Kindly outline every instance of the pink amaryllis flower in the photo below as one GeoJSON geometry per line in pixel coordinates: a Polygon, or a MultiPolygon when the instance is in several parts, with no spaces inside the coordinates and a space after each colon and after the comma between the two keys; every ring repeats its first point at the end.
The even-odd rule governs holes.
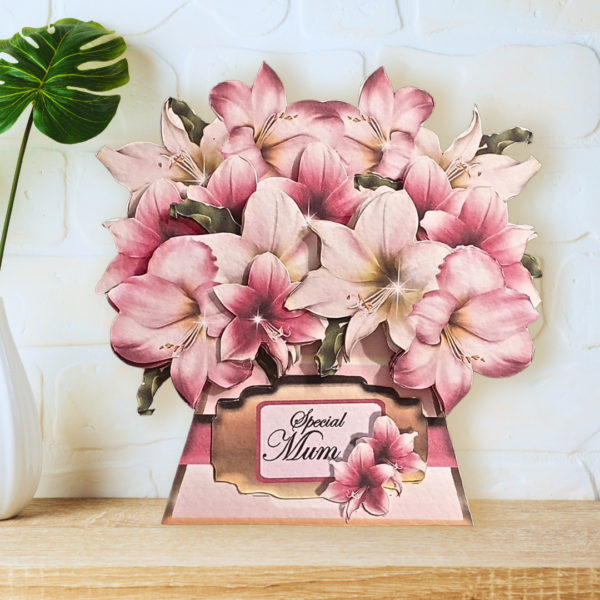
{"type": "Polygon", "coordinates": [[[348,356],[357,342],[374,332],[381,323],[386,323],[389,337],[396,346],[407,349],[414,335],[413,325],[407,318],[415,304],[429,291],[437,288],[436,277],[439,267],[450,250],[446,245],[431,241],[415,242],[418,223],[418,216],[414,205],[405,191],[379,193],[359,214],[354,229],[329,221],[314,221],[311,226],[321,240],[321,268],[309,273],[305,280],[292,294],[285,305],[290,309],[306,308],[321,317],[336,318],[351,316],[344,339],[348,356]]]}
{"type": "Polygon", "coordinates": [[[117,181],[132,193],[128,208],[128,216],[133,216],[140,198],[144,191],[154,182],[160,179],[167,179],[177,183],[182,187],[206,185],[211,174],[224,159],[221,150],[228,136],[227,129],[218,119],[204,128],[200,144],[193,143],[189,138],[181,119],[170,107],[171,98],[164,103],[162,111],[161,127],[163,146],[146,142],[135,142],[128,144],[117,150],[105,146],[98,152],[97,157],[109,170],[117,181]]]}
{"type": "Polygon", "coordinates": [[[306,149],[301,156],[297,183],[289,179],[278,177],[267,178],[259,184],[259,188],[272,187],[280,189],[288,194],[299,206],[308,223],[314,220],[330,220],[346,225],[360,204],[364,200],[365,194],[360,192],[355,189],[353,180],[349,178],[337,153],[321,143],[312,143],[306,149]]]}
{"type": "Polygon", "coordinates": [[[390,365],[392,377],[396,383],[408,388],[421,389],[435,385],[445,412],[449,413],[471,388],[473,370],[485,376],[500,378],[511,376],[521,371],[530,364],[533,354],[533,344],[527,328],[538,316],[527,295],[506,288],[501,267],[490,255],[475,247],[458,248],[446,258],[437,277],[439,289],[426,294],[414,308],[409,318],[415,325],[416,335],[407,352],[398,354],[390,365]]]}
{"type": "Polygon", "coordinates": [[[251,88],[239,81],[230,81],[219,84],[210,92],[210,102],[213,109],[222,120],[229,133],[229,138],[223,150],[225,156],[239,155],[252,163],[260,179],[270,176],[279,176],[294,178],[297,173],[299,157],[309,143],[321,140],[331,145],[341,134],[343,126],[337,112],[327,104],[315,101],[302,101],[288,105],[283,85],[277,74],[264,62],[251,88]]]}
{"type": "Polygon", "coordinates": [[[271,253],[264,253],[253,260],[249,272],[247,285],[227,284],[217,286],[214,291],[220,301],[235,317],[225,328],[221,341],[221,356],[223,360],[253,360],[262,345],[277,363],[280,374],[285,371],[288,365],[288,355],[290,347],[311,343],[324,338],[325,330],[324,321],[304,310],[289,311],[283,304],[291,292],[297,285],[291,282],[287,270],[281,261],[271,253]]]}
{"type": "Polygon", "coordinates": [[[207,381],[227,389],[250,377],[252,369],[251,361],[221,361],[219,354],[219,337],[231,319],[220,307],[213,295],[217,270],[214,257],[209,248],[196,239],[189,237],[178,237],[167,241],[158,248],[149,262],[147,274],[129,278],[110,291],[107,297],[119,312],[111,330],[112,349],[125,361],[147,369],[171,363],[171,376],[177,391],[194,408],[207,381]]]}
{"type": "Polygon", "coordinates": [[[492,186],[504,201],[517,195],[542,166],[533,156],[521,163],[508,156],[493,153],[476,155],[481,146],[482,132],[480,114],[475,106],[472,123],[467,130],[457,137],[446,151],[442,153],[438,137],[430,131],[422,127],[416,140],[416,146],[420,154],[428,156],[437,162],[444,171],[453,188],[468,188],[476,186],[492,186]]]}
{"type": "Polygon", "coordinates": [[[376,464],[373,448],[367,444],[358,444],[352,451],[347,462],[343,461],[331,461],[336,481],[331,482],[321,496],[326,499],[335,502],[345,504],[345,519],[347,523],[354,512],[362,505],[370,514],[380,516],[386,514],[389,510],[389,497],[383,487],[394,474],[394,468],[387,464],[376,464]]]}
{"type": "Polygon", "coordinates": [[[216,278],[219,283],[231,283],[242,284],[246,283],[248,268],[254,257],[267,252],[275,255],[282,261],[288,271],[293,282],[300,282],[309,271],[318,268],[317,238],[308,226],[298,206],[287,194],[277,189],[260,189],[249,198],[243,213],[241,236],[229,233],[219,233],[202,236],[202,242],[209,246],[216,257],[218,270],[216,278]]]}
{"type": "Polygon", "coordinates": [[[376,464],[384,464],[391,465],[394,471],[390,479],[396,487],[397,493],[401,493],[402,487],[402,474],[406,473],[425,472],[427,465],[414,450],[414,439],[418,434],[414,432],[401,434],[396,424],[390,417],[384,415],[377,418],[374,425],[372,438],[365,437],[360,440],[370,446],[373,450],[376,464]]]}
{"type": "Polygon", "coordinates": [[[215,171],[209,181],[207,187],[193,186],[188,189],[188,198],[210,205],[229,209],[236,221],[240,224],[243,210],[249,198],[257,190],[257,176],[255,170],[249,162],[238,156],[231,156],[222,163],[215,171]]]}
{"type": "Polygon", "coordinates": [[[520,262],[524,254],[527,242],[537,237],[531,227],[508,224],[508,210],[506,204],[491,187],[474,187],[467,190],[458,190],[452,194],[436,209],[426,213],[421,223],[429,239],[441,242],[453,247],[473,245],[486,251],[502,266],[507,287],[527,294],[535,307],[541,301],[528,271],[520,262]],[[523,277],[521,271],[525,272],[527,276],[523,277]]]}
{"type": "Polygon", "coordinates": [[[154,252],[161,244],[172,237],[204,234],[204,230],[201,226],[189,219],[181,219],[175,220],[170,218],[170,204],[181,202],[181,198],[174,184],[164,179],[160,179],[148,187],[141,196],[134,217],[106,221],[104,225],[113,235],[119,254],[109,265],[104,275],[96,288],[96,293],[105,293],[129,277],[146,273],[148,263],[154,252]]]}
{"type": "Polygon", "coordinates": [[[432,97],[425,91],[411,87],[402,88],[395,92],[382,66],[366,80],[361,91],[358,109],[348,104],[337,102],[331,102],[341,116],[345,129],[344,136],[335,147],[345,163],[350,176],[367,171],[374,171],[383,176],[395,179],[401,178],[407,165],[415,158],[415,139],[423,124],[431,114],[434,104],[432,97]]]}

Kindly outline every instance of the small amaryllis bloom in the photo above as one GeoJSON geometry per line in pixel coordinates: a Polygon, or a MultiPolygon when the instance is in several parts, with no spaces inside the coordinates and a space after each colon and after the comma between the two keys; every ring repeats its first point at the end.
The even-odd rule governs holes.
{"type": "Polygon", "coordinates": [[[342,133],[343,125],[336,111],[326,103],[311,101],[302,101],[288,105],[283,85],[277,74],[264,62],[251,88],[239,81],[230,81],[219,84],[210,92],[210,102],[213,109],[222,120],[229,133],[229,138],[223,150],[225,156],[238,155],[250,161],[255,168],[260,179],[271,176],[296,177],[299,157],[309,144],[319,140],[332,145],[342,133]]]}
{"type": "Polygon", "coordinates": [[[141,276],[131,277],[110,291],[107,297],[119,312],[111,330],[112,349],[125,361],[140,367],[149,368],[170,364],[172,380],[177,390],[190,406],[195,407],[207,382],[226,388],[232,387],[249,377],[252,371],[251,361],[220,361],[219,338],[231,319],[222,309],[213,294],[217,269],[214,258],[209,248],[191,237],[178,237],[167,241],[158,248],[150,260],[147,273],[141,276]]]}
{"type": "Polygon", "coordinates": [[[467,190],[457,190],[435,210],[426,213],[421,223],[429,239],[444,243],[453,248],[472,245],[482,249],[496,259],[503,269],[507,287],[528,294],[534,306],[541,302],[530,275],[525,279],[512,276],[521,269],[527,270],[520,263],[524,254],[527,242],[537,237],[531,227],[508,224],[508,210],[506,204],[491,187],[474,187],[467,190]],[[518,265],[516,269],[512,265],[518,265]]]}
{"type": "Polygon", "coordinates": [[[402,474],[421,471],[425,473],[427,465],[414,450],[414,442],[417,432],[405,433],[401,434],[396,424],[390,417],[384,415],[377,418],[374,424],[373,434],[372,438],[365,437],[360,440],[370,446],[373,450],[376,463],[391,465],[394,470],[391,480],[395,486],[399,495],[402,489],[402,474]]]}
{"type": "Polygon", "coordinates": [[[333,150],[321,143],[312,143],[306,149],[301,156],[297,182],[289,179],[278,177],[267,178],[259,184],[259,188],[278,188],[288,194],[299,206],[308,223],[317,220],[328,220],[347,225],[350,219],[366,196],[355,189],[353,180],[349,178],[339,157],[333,150]]]}
{"type": "Polygon", "coordinates": [[[210,205],[229,209],[236,221],[241,224],[242,213],[249,198],[257,190],[257,176],[255,170],[249,162],[238,156],[232,156],[224,161],[215,171],[210,179],[206,188],[198,186],[188,188],[188,198],[210,205]]]}
{"type": "Polygon", "coordinates": [[[334,502],[345,504],[344,510],[346,523],[350,519],[353,513],[362,505],[368,513],[378,516],[386,515],[389,510],[389,497],[383,487],[394,474],[394,468],[387,464],[376,464],[373,449],[369,444],[358,444],[352,451],[347,462],[343,461],[331,461],[335,479],[320,496],[334,502]]]}
{"type": "Polygon", "coordinates": [[[381,323],[386,323],[389,336],[394,345],[407,349],[414,335],[414,327],[408,318],[413,306],[429,291],[437,288],[436,275],[450,248],[442,244],[430,241],[415,242],[419,216],[406,191],[391,191],[378,194],[359,214],[354,229],[328,221],[315,221],[311,226],[321,240],[321,268],[311,272],[287,301],[286,306],[290,309],[306,308],[317,315],[328,318],[351,317],[346,331],[345,342],[348,356],[357,342],[374,332],[381,323]]]}
{"type": "Polygon", "coordinates": [[[226,233],[218,233],[203,236],[201,241],[211,248],[216,258],[218,270],[216,280],[220,283],[245,284],[249,266],[254,257],[269,251],[282,261],[288,271],[293,282],[300,282],[309,271],[318,267],[317,237],[310,229],[298,206],[287,194],[277,189],[260,189],[249,198],[243,213],[241,235],[226,233]]]}
{"type": "Polygon", "coordinates": [[[186,219],[170,219],[170,204],[182,202],[176,186],[167,180],[161,179],[149,186],[142,194],[133,217],[106,221],[104,225],[113,235],[119,254],[109,265],[103,277],[96,287],[96,293],[105,293],[129,277],[146,273],[148,263],[154,252],[161,244],[172,237],[205,234],[202,227],[193,221],[186,219]]]}
{"type": "Polygon", "coordinates": [[[416,389],[422,389],[435,385],[444,410],[448,414],[471,388],[473,371],[486,376],[499,378],[511,376],[521,371],[530,364],[533,354],[533,344],[527,327],[539,317],[527,295],[506,288],[502,268],[489,254],[475,247],[460,247],[446,258],[437,277],[439,289],[426,294],[414,308],[409,318],[415,324],[416,336],[407,352],[397,354],[390,366],[392,378],[401,386],[416,389]]]}
{"type": "Polygon", "coordinates": [[[226,360],[253,360],[262,345],[277,363],[280,374],[286,370],[289,362],[288,353],[295,354],[297,349],[292,346],[307,344],[324,338],[326,322],[304,310],[289,311],[283,304],[291,292],[297,285],[291,282],[287,270],[281,261],[273,254],[265,253],[254,259],[250,267],[247,285],[227,284],[217,286],[214,291],[220,301],[235,317],[226,327],[222,334],[221,345],[221,359],[226,360]]]}
{"type": "Polygon", "coordinates": [[[200,144],[194,143],[190,140],[180,117],[170,108],[170,99],[163,104],[161,126],[163,146],[146,142],[135,142],[128,144],[117,150],[104,146],[97,154],[98,159],[109,169],[116,181],[127,188],[132,194],[128,208],[128,216],[133,216],[140,198],[144,191],[154,182],[160,179],[168,179],[181,186],[184,198],[187,186],[206,186],[211,174],[224,159],[221,150],[227,139],[228,131],[219,119],[205,127],[200,144]]]}
{"type": "Polygon", "coordinates": [[[493,153],[476,155],[481,148],[482,130],[479,112],[475,106],[472,123],[467,130],[457,137],[446,151],[442,153],[438,137],[432,132],[422,127],[415,142],[418,153],[428,156],[437,162],[444,171],[453,188],[469,188],[475,186],[491,186],[505,201],[519,194],[526,184],[542,166],[533,156],[521,163],[508,156],[493,153]]]}
{"type": "Polygon", "coordinates": [[[407,165],[417,156],[414,145],[415,139],[423,124],[431,114],[434,104],[432,97],[425,91],[411,87],[402,88],[395,92],[382,66],[366,80],[361,91],[358,109],[348,104],[337,102],[331,102],[340,115],[344,124],[344,135],[335,147],[344,161],[350,176],[367,171],[374,171],[381,175],[395,179],[401,178],[407,165]]]}

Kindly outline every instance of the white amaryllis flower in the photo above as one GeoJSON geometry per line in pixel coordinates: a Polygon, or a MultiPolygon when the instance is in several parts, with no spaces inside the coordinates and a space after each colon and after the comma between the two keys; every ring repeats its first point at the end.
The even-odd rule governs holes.
{"type": "Polygon", "coordinates": [[[419,153],[431,158],[441,166],[453,188],[470,188],[476,186],[491,186],[505,201],[520,193],[526,184],[542,166],[533,156],[521,163],[508,156],[493,153],[476,155],[481,146],[482,133],[481,118],[475,106],[472,121],[468,129],[458,136],[446,151],[442,153],[437,135],[422,127],[415,140],[415,146],[419,153]]]}
{"type": "Polygon", "coordinates": [[[415,242],[419,219],[416,209],[406,191],[390,191],[379,195],[366,206],[357,219],[354,229],[330,221],[316,221],[310,226],[321,239],[321,268],[308,274],[307,278],[291,295],[286,304],[289,310],[305,308],[318,315],[329,318],[351,317],[346,334],[346,351],[348,355],[356,343],[372,333],[381,323],[385,322],[392,342],[400,348],[408,348],[414,336],[414,329],[407,317],[426,292],[437,289],[436,276],[444,259],[451,251],[449,247],[441,243],[429,241],[415,242]]]}

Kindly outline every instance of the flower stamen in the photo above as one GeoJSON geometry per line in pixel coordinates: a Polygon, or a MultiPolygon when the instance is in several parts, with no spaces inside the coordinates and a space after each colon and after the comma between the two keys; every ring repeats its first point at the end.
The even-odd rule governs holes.
{"type": "Polygon", "coordinates": [[[464,351],[461,345],[454,335],[450,326],[446,325],[442,331],[447,341],[453,355],[456,360],[470,364],[475,361],[485,362],[484,358],[477,355],[467,356],[464,351]]]}

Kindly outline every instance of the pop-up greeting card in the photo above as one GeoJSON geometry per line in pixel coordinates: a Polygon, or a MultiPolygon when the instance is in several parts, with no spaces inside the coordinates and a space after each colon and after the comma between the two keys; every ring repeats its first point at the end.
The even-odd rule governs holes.
{"type": "Polygon", "coordinates": [[[472,523],[445,417],[470,389],[474,371],[488,377],[508,377],[530,364],[534,348],[527,328],[537,317],[538,294],[531,277],[541,275],[533,258],[524,254],[526,243],[536,236],[529,226],[509,224],[507,203],[541,167],[534,157],[520,163],[502,153],[513,142],[530,142],[532,132],[519,128],[484,136],[477,108],[470,126],[443,152],[436,135],[422,126],[435,106],[427,92],[407,86],[395,92],[382,68],[371,75],[362,88],[358,108],[341,102],[302,101],[287,105],[283,84],[271,68],[263,64],[252,87],[235,81],[218,84],[209,97],[218,119],[207,125],[182,101],[169,99],[162,108],[162,146],[137,141],[118,150],[104,147],[97,156],[131,193],[127,217],[106,222],[119,250],[98,286],[118,313],[111,330],[112,348],[123,361],[145,369],[138,397],[138,413],[150,416],[154,393],[168,378],[195,413],[165,515],[164,523],[283,523],[343,525],[466,524],[472,523]]]}

